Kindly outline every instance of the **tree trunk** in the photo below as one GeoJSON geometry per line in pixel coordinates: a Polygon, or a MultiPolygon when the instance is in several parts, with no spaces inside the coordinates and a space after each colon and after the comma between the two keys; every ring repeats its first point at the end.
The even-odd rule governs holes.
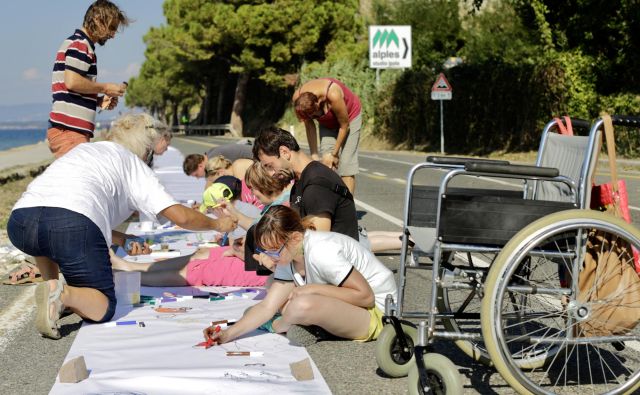
{"type": "Polygon", "coordinates": [[[225,95],[226,87],[228,76],[228,74],[219,80],[218,95],[217,105],[216,110],[216,115],[217,123],[222,123],[222,115],[223,105],[225,101],[225,95]]]}
{"type": "Polygon", "coordinates": [[[249,79],[249,73],[243,73],[239,76],[236,87],[235,94],[231,116],[231,134],[236,137],[243,137],[243,122],[241,117],[246,98],[246,91],[249,79]]]}
{"type": "Polygon", "coordinates": [[[177,103],[173,103],[172,106],[172,112],[173,110],[172,119],[171,125],[174,126],[175,126],[179,125],[178,110],[178,105],[177,103]]]}

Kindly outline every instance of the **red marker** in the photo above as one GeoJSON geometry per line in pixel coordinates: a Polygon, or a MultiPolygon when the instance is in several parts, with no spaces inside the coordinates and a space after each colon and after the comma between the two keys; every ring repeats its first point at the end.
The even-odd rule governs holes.
{"type": "MultiPolygon", "coordinates": [[[[213,346],[216,342],[216,340],[209,338],[206,343],[205,348],[206,349],[207,349],[213,346]]],[[[218,333],[221,331],[221,327],[218,325],[217,325],[214,330],[214,333],[218,333]]]]}

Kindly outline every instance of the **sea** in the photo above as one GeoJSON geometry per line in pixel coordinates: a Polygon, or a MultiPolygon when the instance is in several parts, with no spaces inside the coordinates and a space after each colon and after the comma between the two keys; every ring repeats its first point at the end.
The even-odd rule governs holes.
{"type": "Polygon", "coordinates": [[[0,129],[0,151],[8,150],[8,149],[22,146],[35,144],[40,142],[46,140],[46,127],[41,128],[27,129],[0,129]]]}

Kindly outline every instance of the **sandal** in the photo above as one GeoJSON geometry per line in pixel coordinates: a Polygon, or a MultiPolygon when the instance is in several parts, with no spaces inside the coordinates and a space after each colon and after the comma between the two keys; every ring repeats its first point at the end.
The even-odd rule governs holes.
{"type": "Polygon", "coordinates": [[[54,290],[50,292],[49,282],[43,282],[37,285],[35,292],[36,310],[36,328],[41,335],[53,339],[60,339],[61,337],[56,321],[60,318],[60,312],[63,310],[64,306],[60,299],[61,294],[63,290],[63,283],[58,280],[50,280],[55,282],[56,286],[54,290]],[[53,304],[54,309],[51,308],[53,304]],[[54,317],[51,316],[53,312],[54,317]]]}
{"type": "Polygon", "coordinates": [[[2,282],[3,284],[8,285],[29,285],[42,282],[43,279],[39,270],[35,264],[31,263],[25,263],[19,267],[9,274],[7,279],[2,282]]]}

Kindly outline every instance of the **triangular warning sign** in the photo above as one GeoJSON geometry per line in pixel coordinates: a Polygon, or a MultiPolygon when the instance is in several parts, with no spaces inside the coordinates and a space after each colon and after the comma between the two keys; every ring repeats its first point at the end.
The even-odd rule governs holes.
{"type": "Polygon", "coordinates": [[[432,87],[432,92],[451,92],[452,88],[450,84],[443,73],[440,73],[432,87]]]}

